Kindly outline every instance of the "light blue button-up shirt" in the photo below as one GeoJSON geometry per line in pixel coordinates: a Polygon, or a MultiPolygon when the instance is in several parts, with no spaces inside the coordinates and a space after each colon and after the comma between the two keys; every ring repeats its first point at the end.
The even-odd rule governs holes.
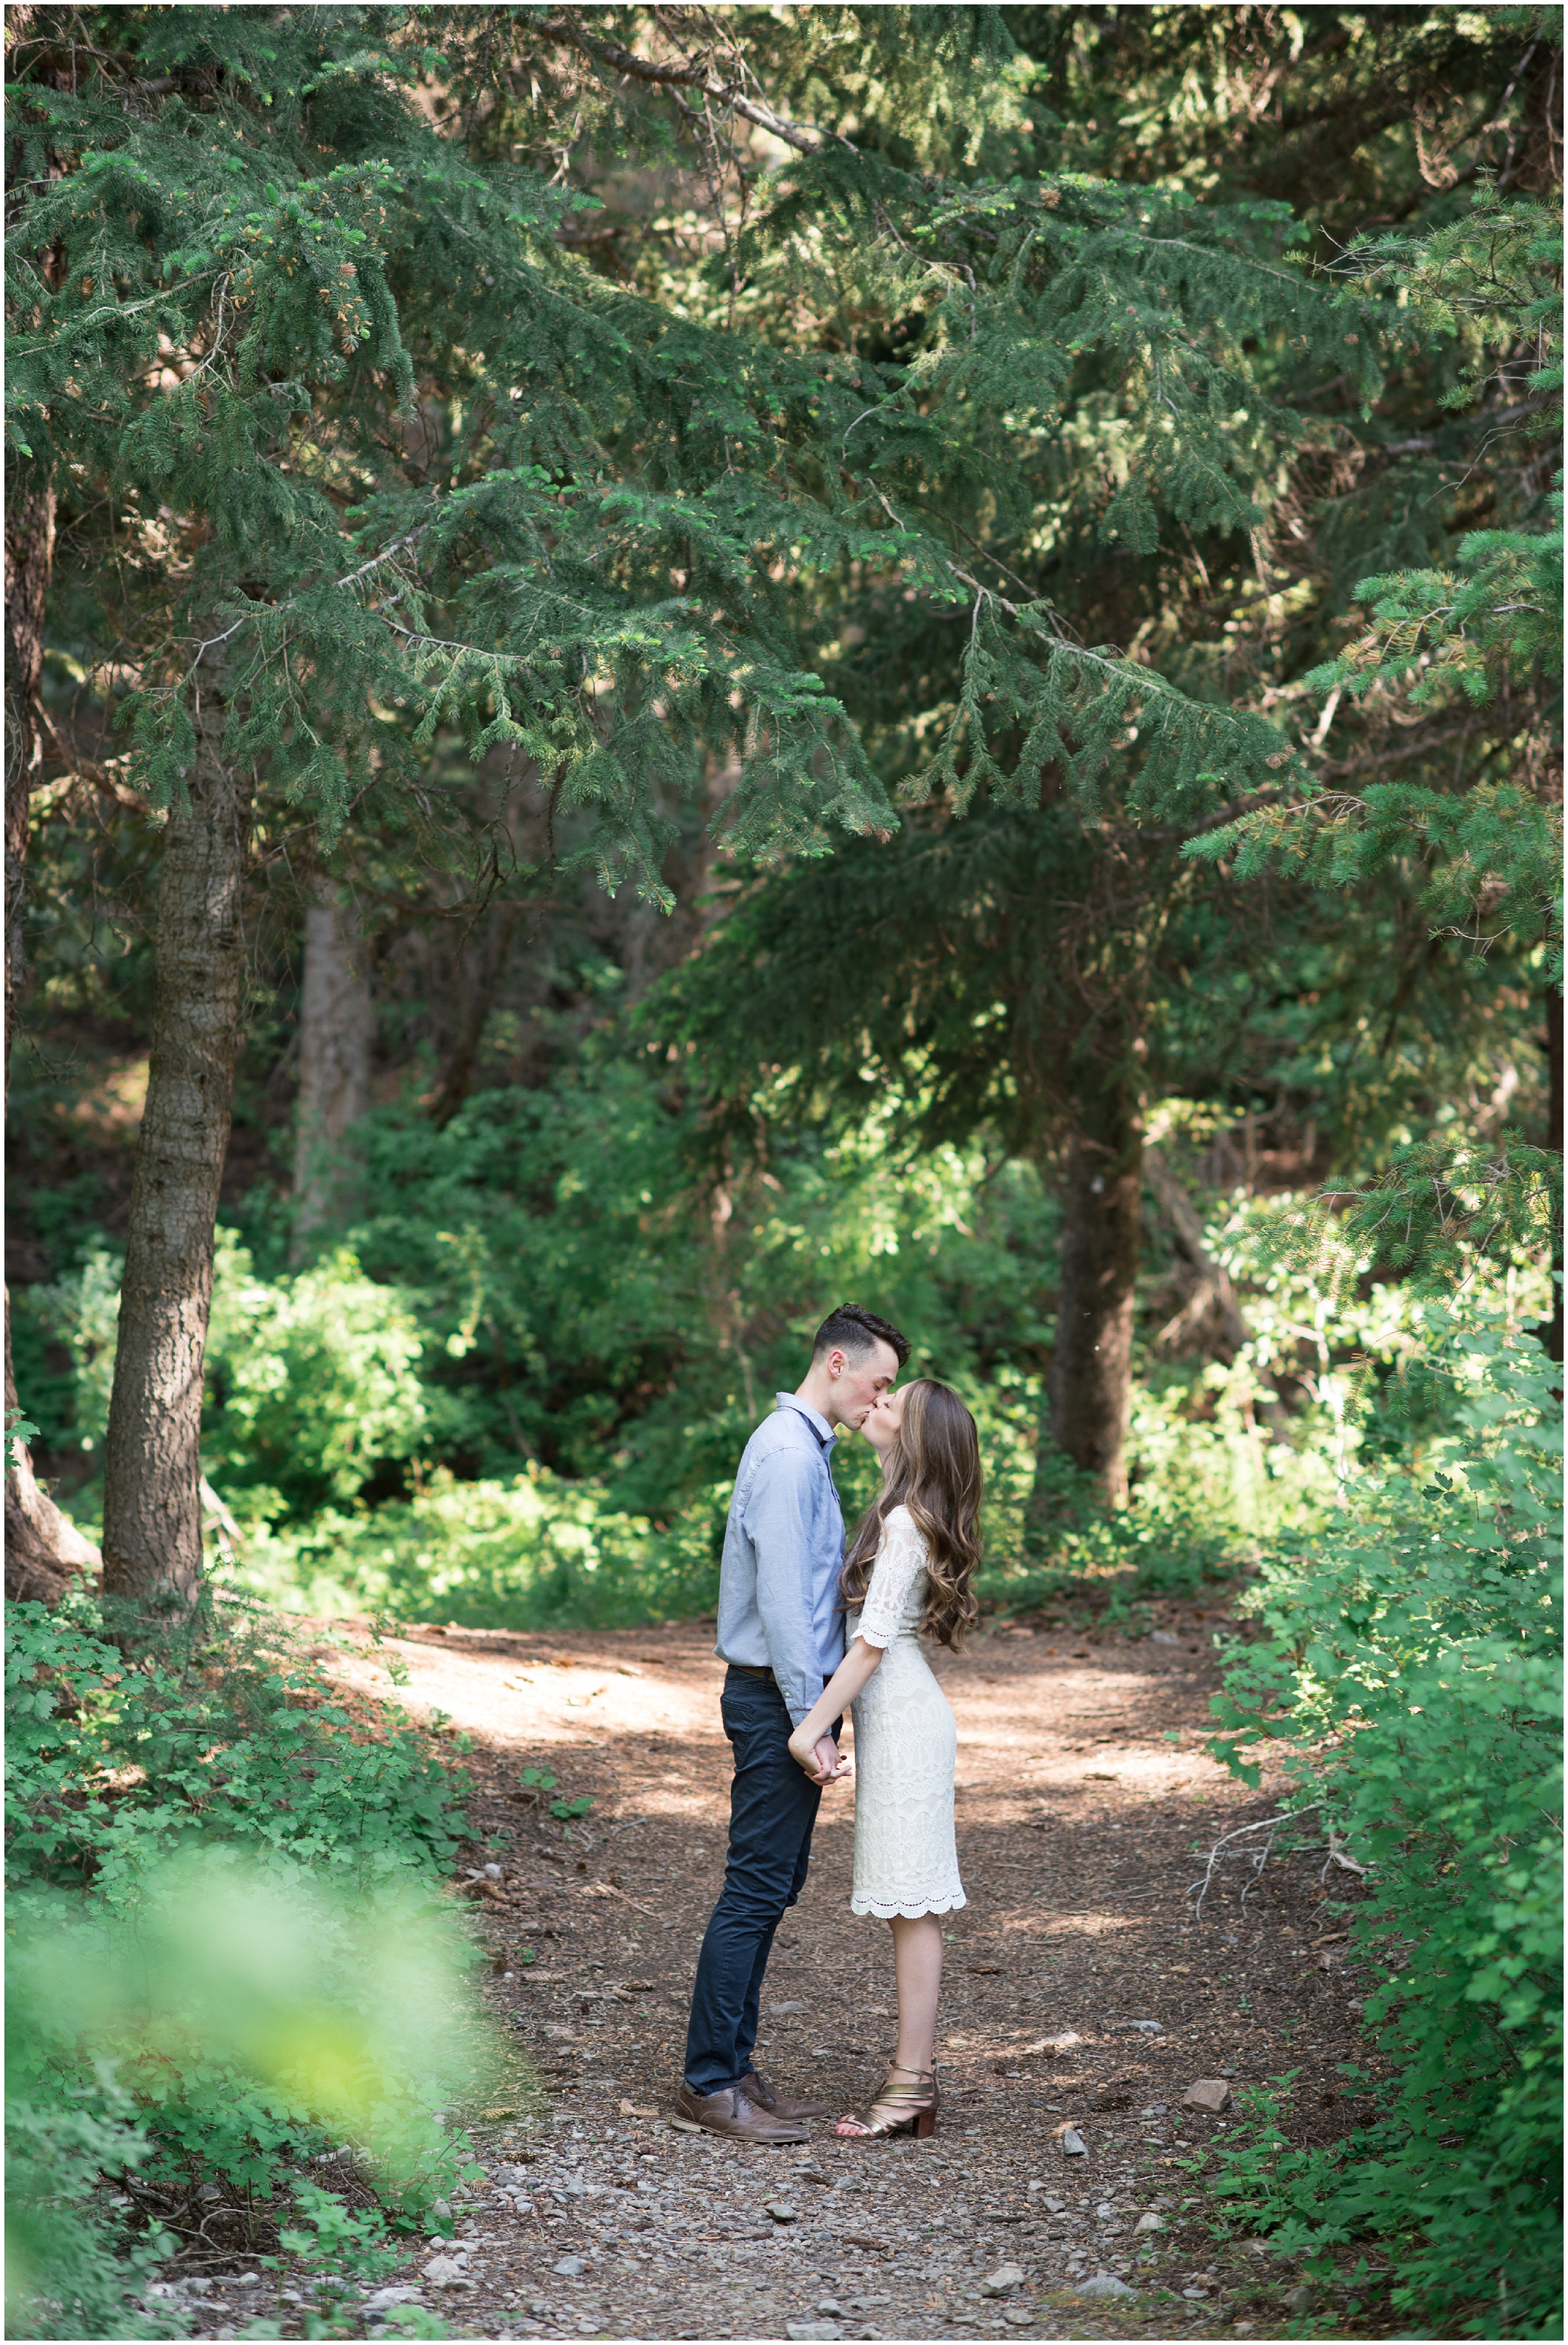
{"type": "Polygon", "coordinates": [[[829,1466],[835,1431],[819,1412],[793,1394],[780,1392],[774,1414],[755,1429],[743,1455],[728,1517],[722,1564],[716,1651],[724,1660],[772,1670],[794,1725],[803,1721],[845,1655],[845,1631],[838,1590],[845,1549],[845,1521],[829,1466]]]}

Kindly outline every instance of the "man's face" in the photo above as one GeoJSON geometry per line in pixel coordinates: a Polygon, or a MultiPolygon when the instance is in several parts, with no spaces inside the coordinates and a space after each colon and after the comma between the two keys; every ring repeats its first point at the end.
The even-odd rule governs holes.
{"type": "Polygon", "coordinates": [[[828,1353],[826,1363],[831,1394],[830,1417],[835,1425],[858,1431],[879,1398],[892,1387],[899,1369],[896,1356],[889,1345],[879,1340],[868,1352],[850,1354],[835,1347],[828,1353]]]}

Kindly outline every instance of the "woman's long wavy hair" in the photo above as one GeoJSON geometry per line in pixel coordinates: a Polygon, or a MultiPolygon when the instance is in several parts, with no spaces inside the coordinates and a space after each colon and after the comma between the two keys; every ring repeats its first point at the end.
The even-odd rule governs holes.
{"type": "Polygon", "coordinates": [[[956,1650],[980,1611],[971,1586],[982,1557],[978,1518],[984,1486],[975,1420],[955,1390],[933,1379],[922,1378],[906,1385],[901,1425],[885,1465],[883,1489],[858,1526],[840,1579],[845,1606],[860,1605],[867,1589],[886,1514],[900,1504],[905,1507],[928,1542],[927,1598],[920,1632],[956,1650]]]}

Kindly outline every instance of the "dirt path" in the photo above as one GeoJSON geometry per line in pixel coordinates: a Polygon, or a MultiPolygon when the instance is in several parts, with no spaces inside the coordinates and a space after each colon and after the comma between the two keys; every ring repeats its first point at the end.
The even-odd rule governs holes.
{"type": "MultiPolygon", "coordinates": [[[[549,2107],[497,2114],[479,2131],[491,2172],[459,2210],[458,2271],[421,2278],[434,2248],[411,2265],[405,2281],[461,2336],[914,2337],[1030,2330],[1042,2337],[1265,2334],[1283,2327],[1299,2275],[1254,2245],[1217,2249],[1182,2160],[1220,2137],[1227,2120],[1179,2108],[1195,2078],[1305,2071],[1310,2129],[1322,2137],[1348,2122],[1335,2065],[1361,2049],[1336,1954],[1316,1946],[1320,1857],[1273,1864],[1241,1909],[1239,1871],[1225,1875],[1193,1922],[1194,1849],[1272,1808],[1201,1756],[1217,1615],[1168,1607],[1156,1637],[1092,1639],[1068,1630],[996,1630],[941,1668],[959,1726],[958,1846],[969,1906],[953,1918],[938,2052],[944,2114],[932,2144],[856,2146],[815,2125],[809,2151],[761,2152],[691,2138],[668,2126],[695,1951],[722,1878],[729,1771],[709,1629],[547,1635],[415,1630],[379,1651],[362,1636],[330,1664],[350,1681],[426,1717],[438,1709],[473,1739],[478,1822],[496,1843],[502,1898],[477,1923],[497,1952],[487,1992],[542,2078],[549,2107]],[[570,1842],[515,1797],[518,1770],[541,1764],[596,1804],[570,1842]],[[1077,2295],[1096,2276],[1123,2280],[1134,2295],[1077,2295]],[[1001,2266],[1022,2269],[1005,2294],[981,2293],[1001,2266]],[[1088,2152],[1068,2159],[1058,2137],[1070,2120],[1088,2152]]],[[[807,1891],[781,1930],[769,1974],[758,2066],[843,2107],[869,2095],[889,2045],[893,1995],[888,1933],[848,1914],[853,1799],[824,1799],[807,1891]]]]}

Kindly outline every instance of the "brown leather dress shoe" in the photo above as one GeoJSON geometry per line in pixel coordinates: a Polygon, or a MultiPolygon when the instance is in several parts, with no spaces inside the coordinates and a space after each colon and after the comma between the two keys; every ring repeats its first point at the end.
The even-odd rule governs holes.
{"type": "Polygon", "coordinates": [[[828,2113],[827,2105],[820,2101],[799,2100],[782,2096],[763,2073],[754,2069],[742,2076],[737,2086],[755,2106],[773,2117],[786,2120],[800,2120],[825,2117],[828,2113]]]}
{"type": "Polygon", "coordinates": [[[805,2127],[797,2121],[771,2114],[760,2106],[738,2085],[704,2096],[697,2094],[683,2080],[676,2096],[676,2113],[672,2121],[678,2130],[707,2131],[764,2146],[782,2147],[804,2143],[809,2138],[805,2127]]]}

